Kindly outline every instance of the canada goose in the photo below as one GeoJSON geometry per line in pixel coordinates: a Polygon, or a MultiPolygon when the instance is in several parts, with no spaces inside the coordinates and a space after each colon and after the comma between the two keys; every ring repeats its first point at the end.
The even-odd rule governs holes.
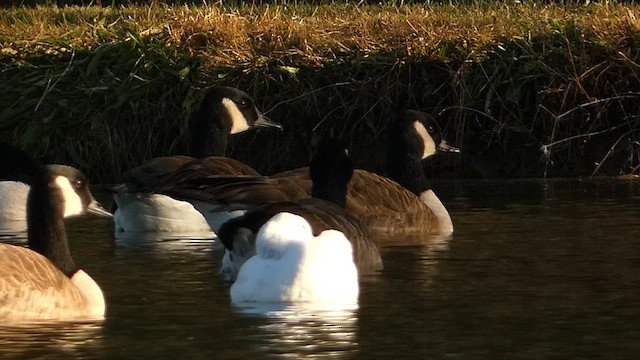
{"type": "MultiPolygon", "coordinates": [[[[369,233],[379,239],[390,239],[389,234],[418,234],[449,235],[453,230],[453,225],[447,210],[432,190],[422,167],[422,161],[440,151],[459,152],[457,148],[448,145],[442,137],[441,129],[431,116],[423,112],[411,110],[400,111],[389,129],[387,163],[389,178],[364,170],[355,170],[349,184],[346,209],[359,220],[369,233]]],[[[181,177],[181,181],[176,181],[162,190],[180,198],[193,199],[195,204],[204,214],[215,232],[219,226],[218,215],[221,209],[232,207],[236,209],[247,208],[252,204],[270,201],[297,200],[309,196],[312,186],[308,168],[301,168],[266,177],[199,177],[177,172],[174,176],[181,177]]]]}
{"type": "Polygon", "coordinates": [[[267,127],[282,128],[279,124],[272,122],[261,114],[251,97],[241,90],[229,87],[217,86],[207,91],[199,107],[193,114],[190,120],[189,156],[174,156],[156,158],[123,174],[123,184],[114,187],[114,198],[118,208],[114,214],[115,232],[134,231],[211,231],[202,216],[188,202],[176,200],[168,196],[155,193],[156,186],[172,173],[181,168],[200,172],[207,175],[217,174],[240,175],[259,175],[254,169],[236,160],[224,157],[226,151],[228,136],[254,128],[267,127]]]}
{"type": "MultiPolygon", "coordinates": [[[[95,199],[90,191],[88,182],[84,174],[77,169],[66,165],[51,164],[46,166],[50,173],[55,179],[55,185],[59,187],[62,191],[69,191],[68,196],[65,196],[64,211],[64,217],[70,217],[78,215],[91,214],[106,217],[112,217],[112,214],[105,210],[95,199]]],[[[0,222],[9,221],[26,221],[26,216],[27,198],[30,186],[20,181],[0,181],[0,222]]]]}
{"type": "Polygon", "coordinates": [[[28,248],[6,244],[0,244],[0,318],[5,322],[13,322],[47,320],[104,320],[105,310],[105,300],[99,285],[74,263],[69,251],[63,219],[65,196],[75,194],[60,187],[50,170],[41,165],[24,152],[8,145],[0,145],[0,180],[23,181],[30,185],[27,207],[27,226],[28,248]]]}
{"type": "Polygon", "coordinates": [[[256,239],[256,254],[245,262],[240,269],[237,279],[231,287],[230,294],[233,303],[252,302],[295,302],[299,301],[319,303],[346,304],[357,304],[359,291],[358,280],[358,272],[354,263],[351,244],[344,234],[336,230],[325,230],[314,237],[309,223],[303,217],[287,212],[281,212],[269,219],[258,231],[256,239]]]}
{"type": "MultiPolygon", "coordinates": [[[[383,268],[378,247],[361,226],[358,220],[344,209],[348,184],[353,172],[353,167],[344,147],[339,141],[331,138],[325,138],[320,143],[310,165],[310,171],[313,182],[312,197],[296,201],[272,202],[256,206],[249,210],[244,215],[232,219],[223,224],[216,232],[219,238],[226,248],[220,273],[229,281],[233,281],[244,262],[256,254],[256,236],[263,225],[281,213],[290,213],[301,217],[310,228],[313,236],[318,236],[327,230],[337,230],[350,241],[353,248],[352,258],[361,274],[370,274],[383,268]]],[[[287,230],[287,222],[275,221],[282,224],[287,230]]],[[[284,237],[290,235],[286,229],[284,237]]],[[[336,235],[331,232],[324,236],[336,235]]],[[[271,229],[275,231],[276,226],[272,225],[271,229]]],[[[264,241],[273,241],[266,237],[264,241]]]]}
{"type": "Polygon", "coordinates": [[[389,143],[387,147],[387,170],[389,179],[370,172],[360,172],[351,183],[350,200],[347,209],[358,217],[365,218],[366,227],[377,233],[412,233],[442,235],[453,233],[453,225],[448,211],[433,191],[422,165],[422,161],[440,152],[460,152],[457,148],[450,146],[443,138],[441,129],[433,117],[423,112],[412,110],[401,111],[389,130],[389,143]]]}

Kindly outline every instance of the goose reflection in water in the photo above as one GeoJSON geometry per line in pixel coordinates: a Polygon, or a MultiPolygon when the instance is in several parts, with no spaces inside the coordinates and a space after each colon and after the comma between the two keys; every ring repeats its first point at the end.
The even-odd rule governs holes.
{"type": "Polygon", "coordinates": [[[249,304],[245,303],[241,306],[234,306],[234,310],[240,317],[251,318],[252,322],[258,323],[259,334],[252,335],[255,339],[248,339],[260,350],[278,357],[296,359],[308,357],[337,359],[346,358],[353,358],[358,351],[358,341],[357,337],[358,323],[358,305],[345,305],[306,303],[263,303],[249,304]]]}
{"type": "Polygon", "coordinates": [[[97,322],[38,322],[13,326],[0,326],[0,358],[4,359],[21,358],[33,359],[37,358],[58,359],[76,359],[85,358],[91,355],[95,356],[97,350],[104,346],[103,341],[103,321],[97,322]]]}
{"type": "Polygon", "coordinates": [[[182,251],[191,252],[200,250],[209,251],[211,247],[222,249],[222,245],[218,244],[214,233],[210,231],[185,231],[181,232],[149,232],[139,233],[133,232],[115,234],[115,242],[116,248],[125,249],[143,249],[161,252],[166,251],[182,251]]]}

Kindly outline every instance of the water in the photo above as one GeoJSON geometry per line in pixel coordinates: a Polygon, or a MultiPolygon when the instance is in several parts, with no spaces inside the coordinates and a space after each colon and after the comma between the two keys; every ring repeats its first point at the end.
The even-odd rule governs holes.
{"type": "MultiPolygon", "coordinates": [[[[639,221],[640,183],[626,180],[605,180],[503,181],[463,181],[435,183],[436,190],[451,213],[456,231],[451,238],[429,240],[420,245],[384,249],[385,270],[381,274],[362,278],[359,308],[351,309],[314,310],[299,308],[241,309],[230,306],[228,286],[216,275],[222,254],[221,246],[207,237],[186,240],[140,237],[114,245],[108,222],[101,219],[67,222],[73,257],[100,284],[108,299],[108,316],[104,323],[46,325],[17,328],[0,326],[0,359],[64,359],[77,358],[193,359],[300,358],[481,358],[537,359],[546,358],[631,358],[640,353],[640,285],[640,256],[639,221]]],[[[1,240],[20,243],[22,238],[0,235],[1,240]]]]}

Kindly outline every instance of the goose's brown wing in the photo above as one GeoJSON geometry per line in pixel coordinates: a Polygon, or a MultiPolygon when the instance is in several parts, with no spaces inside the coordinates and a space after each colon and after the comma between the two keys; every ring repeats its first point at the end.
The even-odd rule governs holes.
{"type": "Polygon", "coordinates": [[[305,189],[296,182],[288,178],[273,178],[262,176],[208,176],[206,177],[198,177],[171,184],[161,190],[162,192],[175,197],[187,200],[198,200],[216,204],[238,204],[259,205],[265,203],[298,200],[309,196],[305,189]]]}
{"type": "Polygon", "coordinates": [[[258,172],[247,164],[231,158],[218,156],[213,156],[198,160],[197,160],[188,165],[188,167],[193,167],[202,169],[202,175],[236,175],[261,176],[258,172]]]}
{"type": "Polygon", "coordinates": [[[133,192],[145,192],[152,191],[162,180],[182,167],[186,164],[194,160],[194,158],[187,156],[170,156],[168,157],[160,157],[154,158],[141,165],[134,168],[124,173],[122,176],[121,182],[126,186],[126,191],[133,192]]]}
{"type": "Polygon", "coordinates": [[[243,175],[260,176],[258,172],[249,166],[239,161],[227,157],[213,156],[201,159],[197,159],[187,156],[172,156],[168,157],[160,157],[152,159],[142,165],[130,170],[123,175],[123,181],[127,186],[128,190],[134,192],[154,192],[160,189],[169,187],[174,184],[200,177],[216,175],[243,175]]]}
{"type": "Polygon", "coordinates": [[[347,210],[363,222],[364,226],[371,232],[377,234],[400,233],[427,233],[437,230],[435,217],[427,205],[421,201],[419,197],[392,180],[374,173],[362,170],[356,170],[350,182],[347,204],[347,210]]]}

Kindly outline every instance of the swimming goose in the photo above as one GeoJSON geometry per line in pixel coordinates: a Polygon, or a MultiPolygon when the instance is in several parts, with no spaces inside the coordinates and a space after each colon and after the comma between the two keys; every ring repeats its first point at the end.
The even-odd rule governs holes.
{"type": "MultiPolygon", "coordinates": [[[[79,215],[90,214],[106,217],[112,217],[112,214],[105,210],[94,198],[89,188],[89,184],[84,174],[77,169],[66,165],[51,164],[46,166],[50,173],[55,179],[55,185],[59,187],[61,191],[69,193],[65,196],[64,209],[64,217],[70,217],[79,215]]],[[[26,216],[27,198],[30,186],[21,181],[0,181],[0,222],[11,221],[26,221],[26,216]]]]}
{"type": "MultiPolygon", "coordinates": [[[[453,226],[449,213],[433,191],[423,170],[422,161],[440,152],[459,152],[457,148],[450,146],[442,137],[442,130],[431,116],[423,112],[411,110],[400,111],[394,122],[390,125],[387,163],[389,178],[364,170],[355,169],[348,188],[346,209],[359,220],[369,233],[379,239],[390,239],[389,234],[420,234],[447,235],[452,233],[453,226]]],[[[215,232],[219,227],[224,209],[246,209],[253,204],[271,201],[296,200],[310,196],[312,185],[308,168],[301,168],[266,177],[199,177],[178,171],[174,176],[181,178],[162,190],[181,198],[194,199],[194,203],[204,214],[215,232]]]]}
{"type": "Polygon", "coordinates": [[[118,208],[114,214],[115,232],[135,231],[211,231],[199,212],[188,202],[176,200],[168,196],[155,193],[156,186],[164,181],[166,177],[179,169],[197,171],[204,175],[220,174],[237,175],[259,175],[254,169],[236,160],[224,157],[226,151],[228,136],[254,128],[267,127],[282,128],[279,124],[272,122],[261,114],[251,97],[242,91],[231,87],[216,86],[207,91],[199,107],[192,115],[189,126],[190,135],[189,156],[175,156],[155,158],[123,174],[123,184],[114,187],[114,198],[118,208]]]}
{"type": "MultiPolygon", "coordinates": [[[[344,209],[348,183],[353,173],[353,167],[344,147],[338,140],[327,138],[321,141],[310,165],[312,184],[312,197],[296,201],[272,202],[252,207],[243,215],[230,220],[222,225],[216,233],[226,248],[220,273],[229,281],[233,281],[244,262],[256,254],[256,236],[264,225],[279,214],[288,213],[302,217],[314,236],[320,236],[327,230],[334,230],[347,238],[353,249],[352,260],[361,274],[370,274],[382,269],[382,262],[377,245],[368,235],[358,220],[344,209]]],[[[325,236],[337,235],[330,231],[325,236]]],[[[283,226],[287,229],[287,222],[283,221],[283,226]]]]}
{"type": "Polygon", "coordinates": [[[358,272],[354,263],[351,244],[342,232],[335,230],[325,230],[314,237],[310,224],[301,216],[286,212],[281,212],[269,219],[258,231],[256,242],[256,254],[245,262],[240,269],[237,279],[230,288],[231,301],[236,304],[247,302],[305,302],[329,304],[357,304],[359,291],[358,272]]]}
{"type": "Polygon", "coordinates": [[[75,194],[60,187],[51,171],[34,160],[22,151],[8,145],[0,145],[0,180],[23,181],[30,186],[27,206],[28,248],[7,244],[0,244],[0,318],[3,323],[48,320],[104,320],[105,310],[105,300],[102,292],[94,280],[75,264],[70,254],[63,220],[65,197],[75,194]]]}

